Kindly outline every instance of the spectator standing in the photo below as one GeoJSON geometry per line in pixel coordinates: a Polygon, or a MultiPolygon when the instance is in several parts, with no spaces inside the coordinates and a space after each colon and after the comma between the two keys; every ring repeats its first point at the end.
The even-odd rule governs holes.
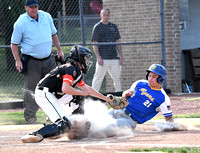
{"type": "Polygon", "coordinates": [[[50,14],[41,10],[38,10],[39,5],[37,0],[25,0],[25,7],[26,13],[22,14],[15,23],[11,39],[11,47],[14,58],[16,62],[16,69],[24,74],[24,117],[27,123],[31,124],[36,122],[37,118],[36,117],[36,113],[39,108],[34,99],[33,95],[35,88],[40,79],[42,78],[49,72],[54,68],[55,63],[55,59],[51,55],[52,43],[52,39],[57,49],[58,58],[64,58],[64,54],[61,49],[59,40],[57,35],[57,31],[54,25],[53,20],[50,14]],[[21,43],[22,50],[21,48],[22,58],[20,58],[18,47],[21,43]]]}
{"type": "MultiPolygon", "coordinates": [[[[115,89],[115,92],[118,92],[122,90],[121,87],[120,74],[121,76],[121,66],[123,63],[123,57],[121,49],[121,45],[94,45],[93,48],[94,51],[97,59],[96,65],[96,69],[92,83],[92,87],[98,91],[99,91],[103,80],[105,76],[105,75],[107,71],[113,80],[115,89]]],[[[109,42],[119,42],[120,36],[120,34],[117,26],[113,23],[109,22],[110,14],[110,13],[109,9],[103,9],[100,14],[101,18],[101,21],[96,24],[93,29],[92,40],[92,42],[96,43],[109,42]]]]}

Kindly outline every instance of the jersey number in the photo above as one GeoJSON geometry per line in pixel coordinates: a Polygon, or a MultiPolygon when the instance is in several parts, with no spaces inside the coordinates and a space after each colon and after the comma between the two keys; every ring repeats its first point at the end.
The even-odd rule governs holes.
{"type": "Polygon", "coordinates": [[[148,109],[152,104],[152,102],[151,104],[149,100],[147,100],[143,103],[148,109]]]}

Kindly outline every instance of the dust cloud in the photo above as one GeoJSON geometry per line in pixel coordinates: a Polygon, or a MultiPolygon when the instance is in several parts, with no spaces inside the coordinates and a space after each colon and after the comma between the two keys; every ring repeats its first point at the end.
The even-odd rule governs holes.
{"type": "Polygon", "coordinates": [[[158,131],[163,132],[178,131],[184,131],[191,130],[195,130],[195,127],[189,124],[185,124],[185,125],[174,122],[168,122],[164,123],[154,123],[155,126],[158,131]]]}
{"type": "MultiPolygon", "coordinates": [[[[95,101],[91,99],[86,99],[85,101],[84,108],[85,112],[84,115],[72,115],[71,114],[70,119],[72,122],[72,126],[75,122],[76,129],[70,133],[70,137],[73,138],[81,137],[82,134],[84,136],[82,137],[95,138],[104,138],[116,136],[118,137],[121,136],[131,136],[134,134],[132,129],[124,127],[117,127],[116,123],[116,119],[113,118],[109,113],[109,111],[106,105],[103,103],[99,101],[95,101]],[[88,121],[90,122],[90,126],[89,131],[83,129],[83,128],[87,128],[89,127],[85,126],[88,121]],[[79,131],[84,131],[84,133],[82,133],[79,131]],[[87,133],[87,136],[84,134],[87,133]],[[72,133],[75,132],[76,131],[76,133],[72,133]]],[[[69,108],[65,110],[68,110],[69,112],[69,108]]]]}

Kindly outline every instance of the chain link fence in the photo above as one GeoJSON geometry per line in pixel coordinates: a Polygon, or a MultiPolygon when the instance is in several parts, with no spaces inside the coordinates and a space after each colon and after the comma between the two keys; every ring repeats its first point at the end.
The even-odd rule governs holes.
{"type": "MultiPolygon", "coordinates": [[[[46,0],[39,0],[39,9],[49,12],[52,16],[54,20],[55,25],[58,31],[57,33],[65,56],[67,56],[71,48],[75,44],[79,44],[86,45],[89,49],[93,50],[91,42],[92,31],[93,27],[100,19],[99,13],[103,6],[103,0],[54,0],[50,1],[46,0]]],[[[16,0],[12,1],[2,0],[0,7],[0,69],[0,101],[17,101],[23,99],[23,75],[18,72],[15,67],[15,63],[10,47],[10,40],[12,33],[14,21],[15,22],[19,16],[19,15],[25,12],[24,5],[24,0],[16,0]]],[[[138,43],[130,43],[134,40],[129,39],[129,43],[124,43],[123,49],[126,50],[125,47],[133,49],[135,45],[136,56],[140,56],[140,54],[148,54],[144,48],[141,52],[140,45],[147,50],[154,50],[156,47],[158,51],[161,47],[161,39],[160,28],[156,38],[150,38],[149,42],[150,41],[157,41],[151,47],[151,43],[144,43],[142,44],[138,43]]],[[[87,76],[87,83],[91,85],[92,80],[95,70],[95,66],[96,58],[94,54],[93,59],[93,65],[90,70],[87,76]]],[[[106,85],[107,81],[104,79],[100,92],[104,93],[110,91],[106,91],[106,85]]],[[[158,2],[156,0],[155,3],[150,6],[155,5],[152,9],[152,11],[159,11],[159,8],[157,8],[158,2]]],[[[133,64],[138,65],[137,60],[124,66],[127,67],[133,64]]],[[[147,41],[147,38],[142,36],[137,40],[143,41],[147,41]]],[[[160,62],[160,55],[156,55],[159,57],[153,62],[160,62]]],[[[150,64],[144,61],[144,68],[150,64]]],[[[127,61],[129,61],[130,56],[125,54],[124,52],[124,56],[127,56],[127,61]]],[[[148,24],[146,31],[151,30],[151,28],[148,24]]],[[[53,46],[52,51],[54,52],[56,48],[53,46]]],[[[160,22],[160,17],[158,14],[158,22],[160,22]]],[[[145,75],[144,69],[140,70],[145,75]]],[[[145,22],[141,20],[145,27],[145,22]]],[[[145,28],[139,31],[145,31],[145,28]]],[[[119,20],[123,20],[119,16],[119,20]]],[[[147,3],[145,7],[148,7],[147,3]]],[[[140,79],[136,77],[135,79],[140,79]]]]}
{"type": "MultiPolygon", "coordinates": [[[[13,29],[13,25],[20,15],[25,12],[24,3],[25,5],[25,0],[7,1],[3,0],[0,6],[0,30],[1,28],[0,35],[0,73],[0,101],[17,101],[23,99],[23,75],[18,72],[15,67],[15,63],[10,47],[10,40],[12,33],[13,29]]],[[[58,31],[58,36],[61,44],[66,44],[62,45],[62,49],[66,56],[67,56],[72,45],[77,44],[82,44],[82,32],[80,18],[80,9],[79,0],[54,0],[50,1],[46,0],[39,0],[39,9],[49,12],[52,16],[54,20],[55,25],[58,31]]],[[[95,6],[92,7],[92,0],[82,1],[82,7],[84,15],[84,19],[82,19],[85,23],[85,40],[90,42],[91,38],[92,29],[95,23],[100,20],[99,13],[100,8],[98,8],[102,6],[102,0],[98,1],[99,7],[95,6]]],[[[91,79],[89,74],[88,76],[88,80],[91,79]]],[[[54,47],[53,46],[53,51],[56,51],[54,47]]],[[[91,46],[87,46],[92,50],[91,46]]],[[[91,84],[91,80],[87,82],[91,84]]]]}

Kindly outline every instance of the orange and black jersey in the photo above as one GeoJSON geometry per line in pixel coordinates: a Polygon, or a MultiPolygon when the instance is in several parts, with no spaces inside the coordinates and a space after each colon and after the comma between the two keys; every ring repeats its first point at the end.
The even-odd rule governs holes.
{"type": "Polygon", "coordinates": [[[79,67],[76,63],[67,63],[63,65],[61,65],[57,67],[44,77],[38,84],[38,86],[46,87],[50,89],[48,90],[51,92],[57,93],[58,92],[62,92],[62,86],[63,82],[67,82],[72,86],[74,87],[75,85],[80,86],[84,86],[85,84],[83,80],[82,79],[82,72],[79,67]]]}

